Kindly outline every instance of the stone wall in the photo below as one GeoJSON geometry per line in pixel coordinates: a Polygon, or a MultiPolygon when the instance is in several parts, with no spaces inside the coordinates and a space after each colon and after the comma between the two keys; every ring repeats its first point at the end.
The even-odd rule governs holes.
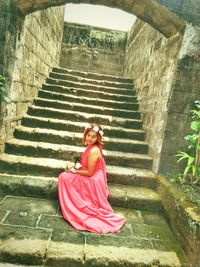
{"type": "Polygon", "coordinates": [[[159,3],[165,6],[170,10],[189,23],[191,23],[194,25],[200,25],[200,18],[199,14],[200,6],[200,1],[198,0],[194,0],[190,1],[186,0],[155,0],[159,3]]]}
{"type": "Polygon", "coordinates": [[[162,151],[163,141],[168,117],[169,101],[171,96],[173,84],[176,78],[176,72],[178,56],[182,38],[178,35],[167,39],[157,31],[147,24],[139,20],[137,20],[129,34],[127,44],[124,68],[124,76],[127,77],[133,78],[136,90],[138,91],[138,100],[140,104],[140,108],[144,124],[144,128],[147,133],[147,140],[149,144],[150,154],[154,158],[153,169],[157,173],[160,165],[160,155],[162,151]]]}
{"type": "Polygon", "coordinates": [[[14,49],[14,53],[10,55],[7,52],[7,61],[13,64],[12,68],[9,68],[9,64],[3,61],[4,73],[7,78],[12,77],[9,83],[9,96],[12,101],[8,104],[3,104],[1,107],[0,141],[0,151],[2,152],[6,137],[8,140],[12,135],[14,128],[19,124],[22,117],[26,112],[29,105],[37,95],[38,90],[53,67],[59,65],[61,47],[63,31],[64,15],[64,7],[60,7],[58,8],[50,8],[43,11],[39,11],[26,16],[25,19],[18,16],[13,24],[15,25],[15,22],[20,25],[19,30],[15,32],[10,32],[8,31],[4,34],[15,40],[15,46],[9,44],[9,39],[5,41],[6,50],[8,51],[14,49]],[[8,75],[8,70],[13,72],[8,75]]]}
{"type": "Polygon", "coordinates": [[[61,67],[87,71],[91,72],[95,72],[114,75],[122,75],[122,69],[124,62],[124,55],[126,43],[126,32],[119,31],[100,28],[84,25],[68,23],[65,23],[63,38],[62,51],[60,63],[61,67]]]}
{"type": "Polygon", "coordinates": [[[157,191],[160,195],[164,213],[176,238],[179,242],[184,250],[185,253],[188,258],[191,267],[200,267],[200,222],[199,209],[198,205],[191,202],[187,200],[187,195],[171,184],[165,177],[157,177],[157,191]]]}
{"type": "Polygon", "coordinates": [[[182,46],[178,57],[178,61],[176,73],[176,79],[173,85],[171,96],[169,102],[168,117],[165,134],[163,139],[163,143],[160,163],[159,172],[167,174],[168,173],[176,168],[180,168],[176,164],[177,158],[173,157],[179,151],[183,151],[187,152],[189,143],[184,140],[185,135],[195,133],[190,130],[191,115],[190,110],[195,108],[194,101],[200,100],[200,77],[199,73],[200,67],[200,27],[188,25],[186,29],[184,37],[182,46]]]}
{"type": "Polygon", "coordinates": [[[3,72],[3,68],[6,58],[5,53],[6,55],[6,45],[5,47],[6,41],[9,42],[10,48],[10,54],[13,46],[10,44],[9,40],[13,33],[15,29],[15,27],[10,25],[11,20],[14,21],[15,21],[14,16],[14,7],[12,10],[12,5],[6,0],[2,0],[0,6],[0,73],[2,76],[3,72]]]}

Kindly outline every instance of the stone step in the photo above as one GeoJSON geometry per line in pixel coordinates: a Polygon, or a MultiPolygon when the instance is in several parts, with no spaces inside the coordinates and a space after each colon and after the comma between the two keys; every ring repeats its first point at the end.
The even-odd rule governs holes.
{"type": "Polygon", "coordinates": [[[87,112],[76,112],[68,110],[58,110],[53,108],[41,107],[33,105],[29,107],[28,111],[28,115],[38,116],[57,119],[76,121],[80,121],[84,122],[101,124],[108,125],[117,126],[126,128],[130,128],[141,129],[142,127],[142,121],[139,119],[132,119],[120,118],[112,116],[106,115],[86,113],[87,112]]]}
{"type": "Polygon", "coordinates": [[[113,87],[104,85],[99,83],[100,84],[95,84],[83,82],[77,82],[69,80],[60,80],[52,78],[47,78],[46,80],[46,84],[48,84],[58,86],[63,86],[68,88],[85,89],[89,91],[97,91],[114,94],[128,95],[132,96],[136,94],[135,90],[133,88],[133,84],[127,84],[126,87],[122,87],[125,84],[121,84],[121,87],[114,87],[115,84],[113,84],[113,87]]]}
{"type": "Polygon", "coordinates": [[[55,72],[51,72],[49,75],[49,77],[57,80],[65,80],[82,83],[86,83],[103,86],[109,87],[120,88],[128,88],[133,89],[133,82],[131,81],[127,82],[125,79],[125,83],[123,80],[119,82],[115,81],[110,81],[106,79],[102,80],[104,79],[98,80],[100,79],[91,79],[78,76],[77,75],[57,73],[55,72]]]}
{"type": "MultiPolygon", "coordinates": [[[[20,126],[15,130],[14,135],[17,139],[21,139],[40,142],[59,144],[64,144],[66,145],[71,144],[79,146],[83,144],[82,142],[83,134],[84,133],[76,133],[69,131],[54,130],[44,129],[20,126]]],[[[106,137],[105,134],[103,139],[104,143],[104,149],[107,150],[116,151],[120,151],[123,153],[121,154],[128,152],[135,153],[144,154],[148,152],[148,146],[146,142],[142,141],[128,139],[118,138],[106,137]]]]}
{"type": "MultiPolygon", "coordinates": [[[[15,191],[15,194],[23,196],[47,198],[56,199],[58,198],[57,187],[57,183],[58,179],[54,178],[50,179],[33,177],[29,176],[17,175],[16,174],[12,176],[8,174],[0,174],[1,179],[0,183],[1,187],[0,192],[3,194],[12,194],[14,187],[15,191]]],[[[160,198],[156,191],[152,189],[148,188],[125,185],[121,185],[112,183],[108,184],[111,195],[109,198],[109,202],[113,205],[117,207],[133,208],[137,209],[153,211],[160,211],[162,207],[161,204],[160,198]]]]}
{"type": "Polygon", "coordinates": [[[137,119],[141,119],[141,113],[138,111],[133,111],[122,109],[115,109],[102,106],[91,105],[87,105],[74,102],[69,103],[65,101],[63,101],[52,99],[48,99],[40,98],[38,97],[34,102],[35,107],[36,106],[47,107],[58,109],[69,110],[77,111],[81,111],[89,113],[94,113],[108,115],[122,117],[137,119]]]}
{"type": "MultiPolygon", "coordinates": [[[[5,153],[0,155],[0,169],[2,173],[7,173],[12,174],[33,176],[56,177],[65,169],[66,165],[66,161],[62,160],[47,158],[38,158],[23,156],[13,155],[5,153]]],[[[115,183],[127,185],[142,186],[142,187],[155,188],[156,183],[156,179],[154,174],[150,170],[144,169],[140,169],[131,167],[122,167],[111,165],[107,165],[107,177],[109,183],[115,183]]]]}
{"type": "Polygon", "coordinates": [[[146,267],[150,266],[171,267],[189,267],[188,263],[185,258],[184,253],[175,239],[164,218],[160,213],[156,212],[120,208],[114,207],[115,213],[125,216],[127,220],[120,233],[111,233],[100,235],[83,231],[76,231],[61,215],[57,201],[48,200],[36,198],[13,196],[3,196],[0,203],[1,214],[0,235],[1,240],[0,251],[0,256],[1,262],[8,262],[18,264],[22,264],[42,266],[52,266],[56,267],[67,266],[87,267],[88,266],[101,266],[136,267],[141,266],[146,267]]]}
{"type": "MultiPolygon", "coordinates": [[[[80,155],[85,149],[85,147],[74,146],[68,145],[48,143],[30,141],[18,139],[14,138],[16,139],[11,139],[6,143],[5,152],[9,154],[12,154],[26,156],[30,156],[40,158],[44,157],[47,158],[51,158],[69,161],[73,161],[73,160],[76,155],[80,155]]],[[[120,151],[116,151],[104,150],[104,155],[107,163],[111,165],[115,165],[125,167],[133,167],[137,168],[150,169],[152,166],[152,158],[144,154],[124,153],[120,151]]]]}
{"type": "Polygon", "coordinates": [[[81,71],[68,69],[56,67],[54,67],[52,71],[54,73],[64,74],[76,76],[89,79],[101,80],[112,81],[112,82],[133,83],[133,79],[130,79],[117,76],[111,75],[103,74],[88,72],[81,71]]]}
{"type": "MultiPolygon", "coordinates": [[[[128,95],[109,93],[105,92],[100,90],[101,91],[94,91],[87,89],[82,89],[74,87],[67,87],[59,85],[53,85],[45,83],[42,86],[42,90],[64,94],[69,94],[77,96],[89,97],[98,98],[106,100],[121,101],[133,102],[137,102],[137,97],[134,95],[128,95]]],[[[40,89],[39,91],[39,97],[40,95],[40,89]]]]}
{"type": "Polygon", "coordinates": [[[87,97],[74,95],[70,94],[69,95],[50,91],[43,90],[39,90],[39,95],[37,95],[41,98],[57,100],[64,101],[70,103],[78,103],[88,105],[102,106],[110,108],[122,109],[131,110],[138,110],[139,106],[139,104],[135,102],[129,102],[125,101],[125,102],[118,100],[119,101],[115,100],[116,101],[106,99],[92,98],[91,96],[87,97]]]}
{"type": "MultiPolygon", "coordinates": [[[[30,128],[35,127],[45,129],[44,131],[46,131],[46,129],[49,129],[61,131],[70,131],[74,133],[80,132],[83,133],[88,123],[80,122],[76,122],[64,120],[40,117],[25,115],[22,119],[22,125],[30,128]]],[[[120,138],[128,138],[128,139],[144,141],[145,137],[145,133],[144,130],[140,129],[128,129],[121,127],[108,126],[104,125],[101,124],[104,132],[105,136],[120,138]]]]}

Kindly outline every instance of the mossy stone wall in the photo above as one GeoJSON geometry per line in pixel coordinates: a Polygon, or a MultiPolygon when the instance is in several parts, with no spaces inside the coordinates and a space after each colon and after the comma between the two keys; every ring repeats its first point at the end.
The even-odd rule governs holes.
{"type": "Polygon", "coordinates": [[[105,74],[118,75],[122,75],[123,69],[124,59],[124,55],[126,43],[126,39],[127,35],[126,32],[112,30],[84,25],[77,24],[73,23],[65,23],[64,29],[62,49],[60,61],[60,66],[65,68],[69,68],[77,70],[82,70],[90,72],[96,72],[105,74]]]}
{"type": "Polygon", "coordinates": [[[1,17],[3,22],[3,13],[7,14],[4,21],[9,20],[8,26],[5,25],[5,29],[2,34],[5,38],[2,37],[1,48],[4,53],[3,62],[1,62],[2,73],[6,78],[8,85],[9,95],[11,102],[7,104],[2,103],[1,108],[0,135],[0,151],[3,151],[5,141],[12,137],[13,132],[17,125],[19,125],[22,117],[26,112],[28,107],[37,95],[38,90],[42,85],[53,67],[59,65],[61,45],[62,41],[64,18],[64,7],[49,8],[45,10],[36,12],[28,15],[24,18],[12,8],[12,5],[5,5],[5,10],[0,10],[1,17]]]}
{"type": "Polygon", "coordinates": [[[175,79],[178,56],[178,54],[181,44],[181,36],[177,36],[169,38],[165,38],[164,36],[147,24],[139,20],[137,20],[129,34],[128,39],[125,58],[124,72],[124,76],[127,77],[133,78],[136,89],[138,93],[138,99],[145,129],[147,133],[147,139],[150,150],[150,155],[154,158],[153,169],[157,173],[160,165],[160,156],[162,151],[163,139],[167,123],[169,100],[171,96],[172,88],[175,79]]]}

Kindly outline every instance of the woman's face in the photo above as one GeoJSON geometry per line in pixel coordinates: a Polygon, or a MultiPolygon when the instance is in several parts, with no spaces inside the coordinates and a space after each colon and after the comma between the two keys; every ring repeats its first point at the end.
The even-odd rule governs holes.
{"type": "Polygon", "coordinates": [[[88,132],[85,139],[86,143],[89,145],[95,144],[97,140],[97,133],[94,131],[92,130],[88,132]]]}

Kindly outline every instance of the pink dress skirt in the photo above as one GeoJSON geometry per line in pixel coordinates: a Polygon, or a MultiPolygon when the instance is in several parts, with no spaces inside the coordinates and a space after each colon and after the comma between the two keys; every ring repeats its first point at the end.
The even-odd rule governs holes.
{"type": "MultiPolygon", "coordinates": [[[[59,175],[58,186],[58,192],[59,200],[63,216],[72,226],[78,230],[84,231],[88,231],[100,234],[104,233],[115,232],[119,233],[126,220],[124,217],[114,214],[113,210],[111,206],[108,201],[108,190],[106,172],[106,166],[103,156],[97,163],[93,176],[86,176],[69,172],[64,172],[59,175]]],[[[90,150],[96,145],[89,145],[86,149],[82,156],[81,162],[84,170],[88,168],[88,157],[90,150]]]]}

